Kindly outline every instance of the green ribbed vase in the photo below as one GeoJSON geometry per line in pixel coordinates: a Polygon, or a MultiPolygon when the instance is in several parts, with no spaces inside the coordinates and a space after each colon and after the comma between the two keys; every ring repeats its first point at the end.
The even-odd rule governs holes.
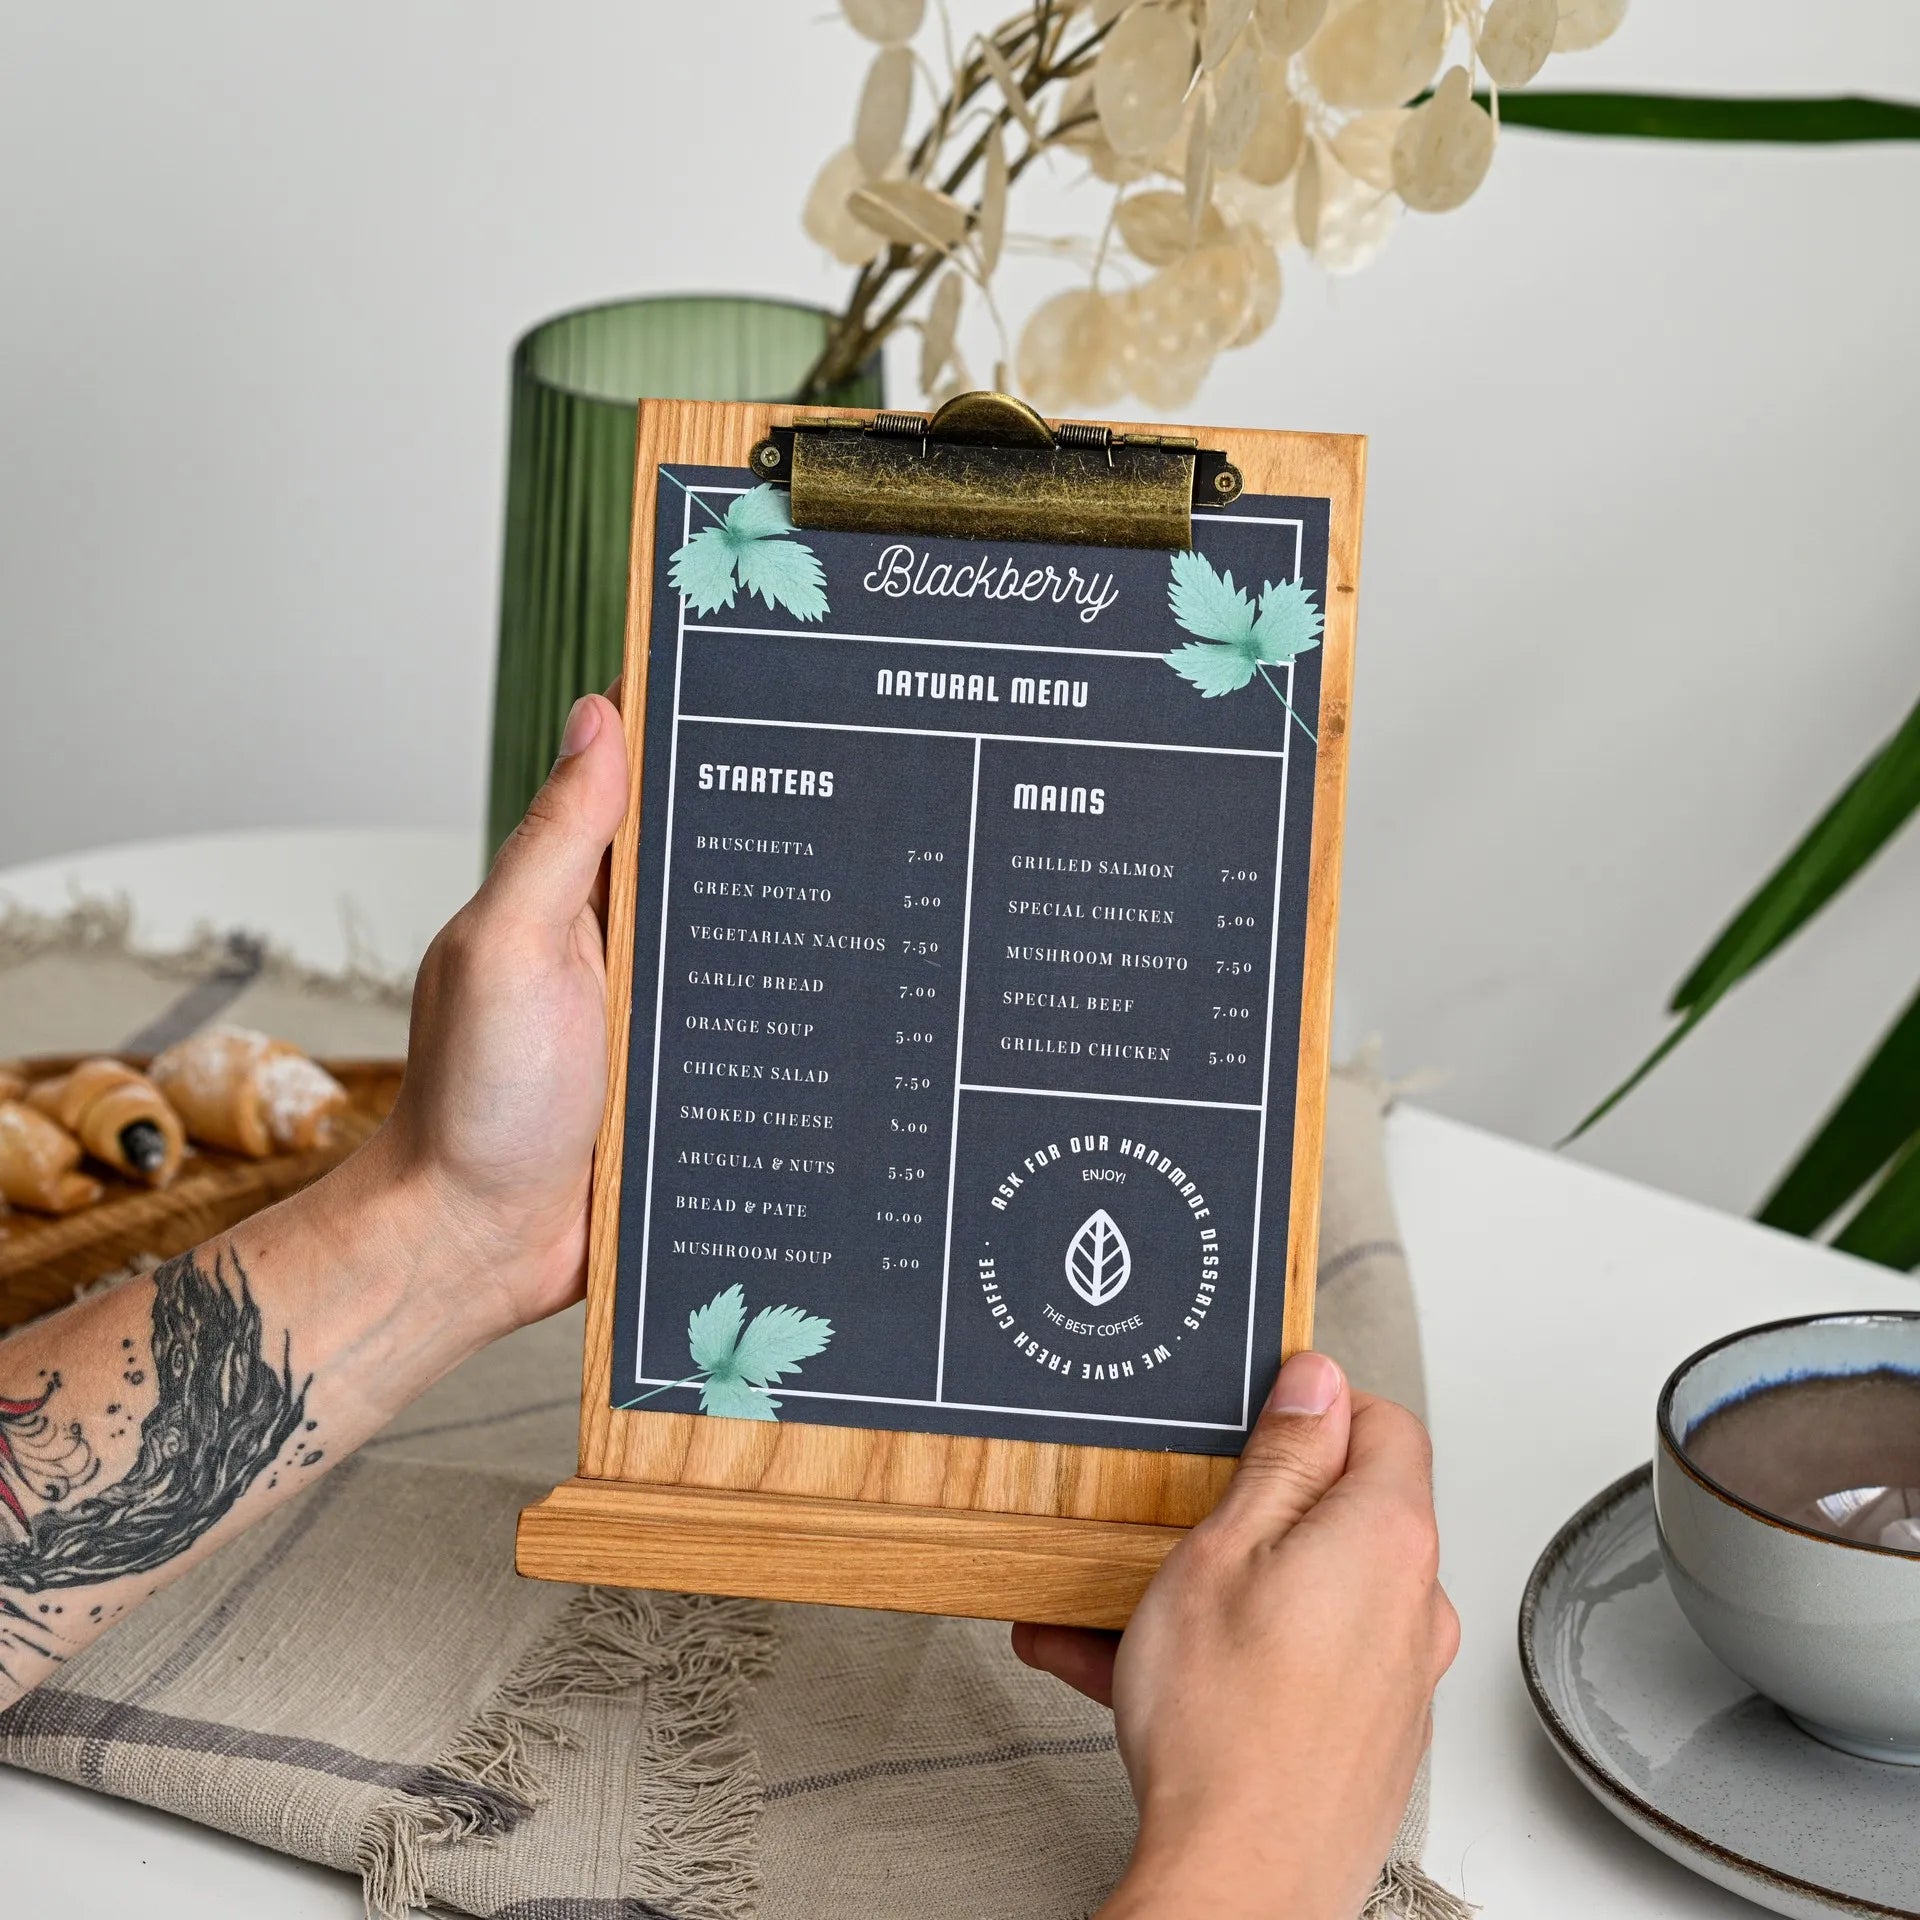
{"type": "MultiPolygon", "coordinates": [[[[488,818],[489,846],[497,846],[514,827],[549,769],[570,704],[584,691],[605,689],[619,671],[623,647],[633,477],[634,407],[639,397],[772,401],[791,397],[824,343],[832,316],[815,307],[742,297],[666,296],[617,302],[562,315],[536,326],[520,340],[513,354],[505,532],[488,818]]],[[[821,397],[827,405],[882,406],[881,368],[877,354],[852,382],[821,397]]]]}

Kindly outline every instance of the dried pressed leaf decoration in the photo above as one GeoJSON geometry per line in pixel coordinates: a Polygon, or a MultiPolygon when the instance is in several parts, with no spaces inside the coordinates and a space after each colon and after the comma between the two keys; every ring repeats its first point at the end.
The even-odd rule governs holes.
{"type": "Polygon", "coordinates": [[[1487,177],[1498,136],[1500,90],[1528,83],[1552,54],[1596,46],[1620,26],[1628,0],[1039,0],[988,30],[965,34],[948,7],[917,0],[841,0],[844,19],[871,51],[849,142],[827,158],[806,197],[802,224],[818,245],[859,274],[804,391],[841,381],[897,328],[919,331],[921,384],[932,402],[974,383],[961,349],[968,336],[993,337],[997,379],[1048,410],[1104,410],[1130,394],[1162,411],[1186,404],[1220,352],[1253,344],[1274,324],[1282,304],[1282,252],[1304,250],[1324,272],[1350,274],[1366,266],[1388,241],[1402,209],[1434,214],[1461,207],[1487,177]],[[1032,165],[1103,185],[1097,232],[1033,237],[1010,227],[1010,196],[1032,165]],[[1008,248],[1020,244],[1087,261],[1086,280],[1043,299],[1014,336],[995,300],[994,280],[1008,248]]]}

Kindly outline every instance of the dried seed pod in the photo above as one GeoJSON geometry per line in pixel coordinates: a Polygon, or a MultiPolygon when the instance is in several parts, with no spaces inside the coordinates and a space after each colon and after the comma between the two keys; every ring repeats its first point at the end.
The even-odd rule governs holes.
{"type": "Polygon", "coordinates": [[[1093,76],[1087,75],[1074,82],[1061,98],[1049,142],[1084,154],[1095,177],[1121,186],[1143,177],[1148,169],[1138,161],[1124,159],[1112,149],[1100,129],[1094,97],[1093,76]]]}
{"type": "Polygon", "coordinates": [[[1192,403],[1211,368],[1213,355],[1205,354],[1179,359],[1143,354],[1137,357],[1130,368],[1130,388],[1153,410],[1164,413],[1177,411],[1192,403]]]}
{"type": "Polygon", "coordinates": [[[953,357],[963,294],[963,280],[958,270],[950,268],[938,282],[928,308],[921,339],[920,386],[930,393],[953,357]]]}
{"type": "Polygon", "coordinates": [[[1035,405],[1055,412],[1080,404],[1076,382],[1088,362],[1087,339],[1100,339],[1110,319],[1103,305],[1104,296],[1089,288],[1076,288],[1054,295],[1035,309],[1022,331],[1015,358],[1020,390],[1035,405]]]}
{"type": "MultiPolygon", "coordinates": [[[[1114,221],[1120,240],[1132,256],[1148,266],[1165,266],[1187,254],[1194,246],[1184,195],[1167,189],[1151,189],[1129,195],[1118,203],[1114,221]]],[[[1224,221],[1209,208],[1203,218],[1200,239],[1207,240],[1224,236],[1224,221]]]]}
{"type": "Polygon", "coordinates": [[[1197,103],[1189,130],[1184,169],[1184,203],[1190,243],[1198,243],[1203,215],[1209,210],[1213,177],[1208,106],[1203,97],[1197,103]]]}
{"type": "Polygon", "coordinates": [[[1393,185],[1410,209],[1426,212],[1444,212],[1464,204],[1481,183],[1490,167],[1496,135],[1489,114],[1473,99],[1467,69],[1457,65],[1447,70],[1430,98],[1410,113],[1392,148],[1393,185]]]}
{"type": "Polygon", "coordinates": [[[1010,176],[1002,130],[996,125],[990,129],[985,159],[983,189],[975,229],[980,269],[983,278],[990,278],[997,268],[1004,240],[1010,176]]]}
{"type": "Polygon", "coordinates": [[[1407,103],[1429,83],[1439,65],[1447,34],[1445,0],[1347,0],[1316,36],[1305,55],[1308,73],[1328,105],[1351,108],[1391,107],[1407,103]]]}
{"type": "Polygon", "coordinates": [[[965,235],[969,221],[968,211],[957,201],[942,192],[911,180],[884,180],[858,188],[848,197],[848,210],[856,220],[892,240],[908,246],[931,245],[943,251],[951,249],[965,235]]]}
{"type": "Polygon", "coordinates": [[[870,179],[882,176],[900,151],[910,112],[914,70],[912,53],[902,45],[883,48],[873,60],[863,85],[856,114],[853,148],[863,170],[870,179]]]}
{"type": "Polygon", "coordinates": [[[1327,0],[1257,0],[1256,15],[1258,28],[1265,51],[1270,55],[1285,58],[1305,47],[1319,29],[1326,12],[1327,0]]]}
{"type": "Polygon", "coordinates": [[[1225,61],[1253,13],[1255,0],[1206,0],[1204,23],[1200,44],[1200,67],[1203,72],[1211,72],[1225,61]]]}
{"type": "Polygon", "coordinates": [[[1243,45],[1212,79],[1213,103],[1211,126],[1212,159],[1216,169],[1232,168],[1253,135],[1261,114],[1261,57],[1250,43],[1243,45]]]}
{"type": "Polygon", "coordinates": [[[1292,182],[1273,187],[1261,187],[1239,175],[1221,175],[1215,190],[1215,207],[1229,225],[1249,225],[1262,234],[1277,250],[1300,244],[1294,219],[1292,182]]]}
{"type": "Polygon", "coordinates": [[[1324,148],[1317,154],[1316,227],[1312,249],[1317,266],[1332,276],[1345,276],[1359,271],[1375,259],[1391,236],[1401,211],[1401,201],[1391,192],[1374,189],[1352,178],[1324,148]]]}
{"type": "Polygon", "coordinates": [[[1300,157],[1306,133],[1306,121],[1303,109],[1286,89],[1286,61],[1269,57],[1261,62],[1262,105],[1255,128],[1239,156],[1237,171],[1259,185],[1276,185],[1292,172],[1300,157]]]}
{"type": "Polygon", "coordinates": [[[883,45],[896,45],[911,39],[921,25],[924,13],[924,0],[842,0],[843,11],[850,25],[865,38],[883,45]]]}
{"type": "Polygon", "coordinates": [[[1553,44],[1555,52],[1581,51],[1600,44],[1611,36],[1623,22],[1628,8],[1628,0],[1560,0],[1558,22],[1553,44]]]}
{"type": "Polygon", "coordinates": [[[1294,180],[1294,220],[1302,243],[1310,252],[1317,248],[1320,221],[1322,160],[1318,141],[1309,140],[1301,153],[1294,180]]]}
{"type": "Polygon", "coordinates": [[[1239,330],[1226,344],[1236,348],[1252,344],[1270,328],[1277,316],[1282,297],[1282,275],[1275,245],[1253,224],[1244,224],[1231,229],[1231,242],[1240,248],[1247,261],[1249,294],[1247,312],[1239,330]]]}
{"type": "Polygon", "coordinates": [[[1214,355],[1241,329],[1250,307],[1252,274],[1246,254],[1229,239],[1203,246],[1155,274],[1133,292],[1134,341],[1146,356],[1177,363],[1214,355]]]}
{"type": "Polygon", "coordinates": [[[1354,115],[1334,134],[1331,144],[1334,154],[1346,171],[1366,184],[1382,190],[1394,187],[1393,153],[1395,141],[1410,110],[1392,107],[1354,115]]]}
{"type": "Polygon", "coordinates": [[[1069,84],[1059,97],[1049,138],[1051,142],[1075,149],[1084,149],[1100,138],[1094,99],[1094,86],[1091,74],[1084,74],[1069,84]]]}
{"type": "Polygon", "coordinates": [[[1196,53],[1192,23],[1187,13],[1156,5],[1137,5],[1122,16],[1102,44],[1095,67],[1095,97],[1103,133],[1118,155],[1133,157],[1148,155],[1179,132],[1196,53]]]}
{"type": "Polygon", "coordinates": [[[1475,47],[1482,66],[1495,84],[1502,88],[1523,86],[1538,73],[1553,48],[1559,21],[1559,0],[1492,0],[1475,47]]]}
{"type": "Polygon", "coordinates": [[[1087,411],[1100,411],[1110,407],[1127,392],[1127,347],[1124,312],[1119,299],[1090,290],[1090,299],[1081,309],[1080,321],[1068,351],[1068,373],[1072,404],[1087,411]]]}
{"type": "Polygon", "coordinates": [[[1038,144],[1043,136],[1031,104],[1005,55],[989,35],[980,41],[980,56],[1012,112],[1032,140],[1038,144]]]}
{"type": "Polygon", "coordinates": [[[816,178],[803,207],[802,226],[808,236],[844,265],[864,266],[885,248],[885,236],[859,222],[848,209],[848,196],[865,183],[865,173],[854,150],[848,146],[831,155],[816,178]]]}

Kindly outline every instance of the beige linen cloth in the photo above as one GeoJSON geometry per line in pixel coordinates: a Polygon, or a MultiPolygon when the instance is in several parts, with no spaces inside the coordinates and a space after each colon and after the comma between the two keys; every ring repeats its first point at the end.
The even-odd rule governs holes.
{"type": "MultiPolygon", "coordinates": [[[[1126,1863],[1134,1816],[1108,1713],[1012,1660],[1002,1624],[526,1582],[511,1571],[515,1515],[573,1469],[581,1328],[577,1310],[483,1352],[307,1493],[157,1597],[0,1719],[0,1760],[158,1807],[362,1877],[370,1913],[393,1917],[418,1908],[527,1920],[1078,1920],[1097,1908],[1126,1863]]],[[[102,1044],[157,1046],[214,1017],[262,1026],[323,1054],[400,1053],[405,1043],[404,994],[370,975],[321,981],[231,937],[162,960],[126,951],[124,915],[90,906],[62,920],[0,919],[0,1055],[102,1044]]],[[[1332,1088],[1321,1250],[1319,1339],[1364,1387],[1421,1407],[1423,1394],[1413,1299],[1385,1184],[1379,1128],[1387,1097],[1376,1077],[1343,1072],[1332,1088]]],[[[1367,1913],[1447,1920],[1470,1911],[1421,1872],[1425,1779],[1367,1913]]]]}

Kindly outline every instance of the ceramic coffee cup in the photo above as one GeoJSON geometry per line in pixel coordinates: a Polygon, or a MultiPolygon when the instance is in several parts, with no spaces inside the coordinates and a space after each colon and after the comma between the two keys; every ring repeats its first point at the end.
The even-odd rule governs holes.
{"type": "Polygon", "coordinates": [[[1691,1355],[1669,1377],[1659,1397],[1653,1478],[1658,1532],[1671,1588],[1694,1630],[1724,1663],[1822,1742],[1865,1757],[1920,1766],[1920,1550],[1832,1537],[1767,1511],[1707,1474],[1688,1452],[1706,1417],[1769,1388],[1802,1381],[1866,1375],[1920,1376],[1920,1313],[1861,1313],[1775,1322],[1729,1335],[1691,1355]]]}

